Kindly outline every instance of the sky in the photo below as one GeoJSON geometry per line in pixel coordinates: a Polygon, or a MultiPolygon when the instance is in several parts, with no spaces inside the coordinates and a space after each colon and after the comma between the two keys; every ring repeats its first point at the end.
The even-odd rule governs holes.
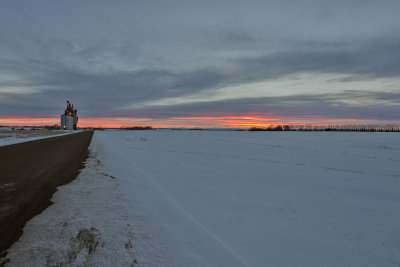
{"type": "Polygon", "coordinates": [[[102,126],[115,127],[131,125],[150,125],[158,127],[236,127],[240,128],[286,124],[400,124],[400,20],[398,16],[400,1],[339,0],[257,1],[207,1],[155,1],[151,0],[85,1],[24,1],[2,0],[0,11],[0,125],[38,125],[59,123],[59,118],[66,106],[66,100],[70,100],[78,110],[79,126],[102,126]]]}

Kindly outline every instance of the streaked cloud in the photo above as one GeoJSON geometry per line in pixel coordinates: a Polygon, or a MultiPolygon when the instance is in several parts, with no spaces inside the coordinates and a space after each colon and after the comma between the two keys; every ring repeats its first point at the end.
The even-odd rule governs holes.
{"type": "MultiPolygon", "coordinates": [[[[136,103],[120,108],[123,109],[137,109],[156,106],[171,106],[194,103],[215,102],[226,100],[249,99],[271,97],[269,98],[286,97],[300,95],[314,95],[321,91],[321,86],[327,92],[326,95],[331,97],[331,104],[338,104],[360,106],[365,106],[373,104],[392,105],[400,105],[396,100],[388,99],[375,99],[373,92],[389,92],[396,91],[395,88],[400,88],[400,79],[394,78],[378,78],[363,80],[346,80],[349,76],[341,74],[324,74],[302,73],[296,73],[289,76],[284,76],[277,79],[271,79],[261,82],[256,82],[244,84],[240,84],[219,88],[214,88],[194,94],[177,97],[169,97],[156,100],[147,101],[142,103],[136,103]],[[349,98],[347,93],[350,89],[356,97],[349,98]]],[[[297,102],[303,102],[300,97],[297,102]]],[[[291,104],[295,104],[293,100],[291,104]]]]}

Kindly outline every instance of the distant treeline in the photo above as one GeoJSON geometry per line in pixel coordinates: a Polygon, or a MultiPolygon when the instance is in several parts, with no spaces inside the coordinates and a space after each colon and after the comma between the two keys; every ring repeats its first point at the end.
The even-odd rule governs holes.
{"type": "Polygon", "coordinates": [[[58,129],[56,130],[60,129],[60,125],[53,125],[37,126],[32,125],[28,126],[0,126],[0,128],[4,127],[5,128],[10,128],[12,130],[25,130],[25,128],[29,128],[31,130],[38,130],[45,129],[49,130],[58,129]]]}
{"type": "Polygon", "coordinates": [[[291,126],[285,125],[273,127],[252,127],[248,130],[251,131],[291,131],[295,130],[289,127],[291,126]]]}
{"type": "Polygon", "coordinates": [[[55,130],[60,129],[60,125],[56,124],[54,125],[50,125],[44,126],[42,127],[48,130],[55,130]]]}
{"type": "Polygon", "coordinates": [[[273,127],[251,127],[248,131],[333,131],[356,132],[400,132],[400,126],[368,126],[370,125],[365,126],[353,125],[331,126],[298,126],[280,125],[273,127]]]}
{"type": "Polygon", "coordinates": [[[151,130],[154,128],[151,126],[123,126],[121,127],[120,128],[120,129],[127,130],[151,130]]]}

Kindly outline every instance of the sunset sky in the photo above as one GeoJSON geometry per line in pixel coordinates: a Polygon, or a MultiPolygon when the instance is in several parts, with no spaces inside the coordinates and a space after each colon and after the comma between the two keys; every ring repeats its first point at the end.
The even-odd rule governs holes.
{"type": "Polygon", "coordinates": [[[157,127],[236,127],[243,128],[281,124],[400,124],[400,21],[399,17],[400,1],[337,0],[261,1],[151,1],[20,1],[6,0],[1,2],[0,13],[0,125],[41,125],[58,123],[68,99],[78,108],[79,126],[98,126],[151,125],[157,127]]]}

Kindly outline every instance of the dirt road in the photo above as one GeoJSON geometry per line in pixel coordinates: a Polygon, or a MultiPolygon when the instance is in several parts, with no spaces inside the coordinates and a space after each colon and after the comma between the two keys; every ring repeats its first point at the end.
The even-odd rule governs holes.
{"type": "Polygon", "coordinates": [[[48,138],[35,141],[0,147],[0,257],[19,237],[22,233],[23,228],[26,222],[34,216],[38,214],[51,204],[50,200],[55,191],[58,186],[66,184],[73,180],[84,166],[84,162],[88,156],[88,147],[94,132],[88,131],[74,134],[57,137],[48,138]]]}

